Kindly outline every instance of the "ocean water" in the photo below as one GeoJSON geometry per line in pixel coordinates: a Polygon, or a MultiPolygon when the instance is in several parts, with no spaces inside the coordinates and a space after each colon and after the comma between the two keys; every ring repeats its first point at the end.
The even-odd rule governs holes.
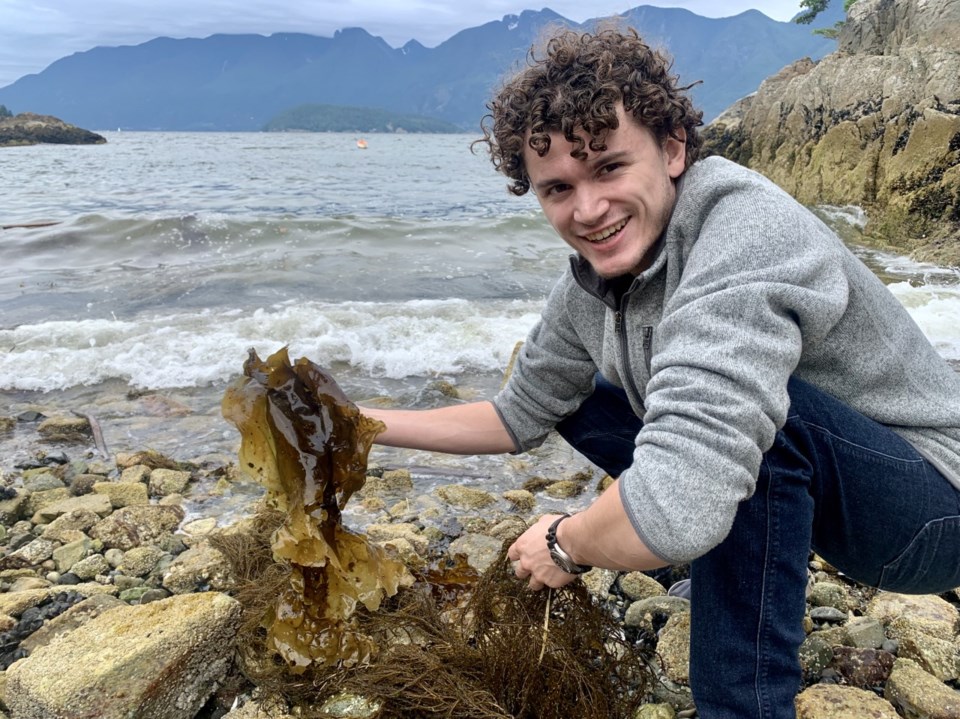
{"type": "MultiPolygon", "coordinates": [[[[0,149],[0,340],[0,413],[10,416],[32,408],[51,413],[85,412],[98,418],[110,451],[153,447],[180,459],[235,452],[238,437],[218,414],[224,386],[239,374],[249,347],[265,356],[286,344],[293,358],[305,356],[327,367],[352,399],[425,407],[451,401],[435,388],[440,379],[456,386],[464,399],[493,396],[515,345],[535,321],[545,295],[565,265],[568,251],[545,223],[533,197],[515,198],[483,154],[471,154],[469,135],[374,135],[361,151],[354,136],[342,134],[108,133],[102,146],[41,146],[0,149]]],[[[945,358],[960,363],[960,272],[862,249],[855,242],[864,218],[858,208],[817,208],[891,288],[945,358]]],[[[518,459],[450,459],[404,454],[401,461],[484,480],[535,470],[518,459]]],[[[8,468],[35,450],[34,427],[19,428],[0,437],[0,469],[8,468]]],[[[533,459],[537,471],[564,471],[577,464],[558,450],[533,459]]],[[[383,449],[385,461],[401,462],[400,456],[383,449]]]]}

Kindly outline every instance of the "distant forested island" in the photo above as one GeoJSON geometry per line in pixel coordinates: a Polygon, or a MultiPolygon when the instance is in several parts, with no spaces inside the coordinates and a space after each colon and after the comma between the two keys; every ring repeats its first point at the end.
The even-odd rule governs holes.
{"type": "Polygon", "coordinates": [[[272,132],[285,131],[384,133],[458,133],[463,131],[455,125],[435,118],[391,112],[382,109],[319,104],[303,104],[282,112],[275,116],[264,125],[263,130],[272,132]]]}

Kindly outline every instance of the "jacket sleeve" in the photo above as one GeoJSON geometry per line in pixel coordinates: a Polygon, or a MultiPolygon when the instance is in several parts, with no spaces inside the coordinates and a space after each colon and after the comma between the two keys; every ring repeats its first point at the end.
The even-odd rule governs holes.
{"type": "MultiPolygon", "coordinates": [[[[570,292],[580,296],[575,300],[583,302],[584,293],[577,290],[569,270],[550,293],[540,319],[532,329],[522,347],[509,380],[492,402],[515,443],[517,451],[525,451],[539,446],[557,423],[574,412],[592,392],[597,367],[580,340],[566,307],[570,292]]],[[[588,298],[590,302],[601,304],[599,300],[588,298]]]]}
{"type": "Polygon", "coordinates": [[[739,503],[754,493],[762,458],[786,420],[789,403],[786,384],[806,348],[816,347],[843,315],[848,299],[848,282],[841,268],[839,240],[816,218],[783,193],[729,192],[699,203],[706,206],[676,290],[667,303],[654,340],[651,379],[647,387],[646,411],[633,466],[621,476],[621,498],[636,530],[649,549],[671,564],[690,561],[719,544],[729,532],[739,503]]]}

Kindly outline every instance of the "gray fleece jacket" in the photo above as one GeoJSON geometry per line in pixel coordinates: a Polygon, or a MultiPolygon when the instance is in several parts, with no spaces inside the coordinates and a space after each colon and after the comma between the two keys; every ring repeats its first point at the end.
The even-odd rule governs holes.
{"type": "Polygon", "coordinates": [[[812,384],[900,434],[960,488],[960,377],[937,353],[895,297],[818,218],[762,176],[716,156],[693,164],[680,179],[676,205],[651,267],[633,280],[617,305],[613,284],[596,276],[586,262],[577,257],[551,293],[541,317],[524,344],[507,386],[493,400],[519,452],[539,445],[557,422],[574,412],[591,392],[596,371],[626,391],[635,412],[643,419],[631,467],[620,478],[621,497],[632,524],[647,547],[667,563],[687,562],[707,552],[727,536],[739,503],[753,494],[761,461],[786,419],[789,402],[786,386],[791,374],[812,384]]]}

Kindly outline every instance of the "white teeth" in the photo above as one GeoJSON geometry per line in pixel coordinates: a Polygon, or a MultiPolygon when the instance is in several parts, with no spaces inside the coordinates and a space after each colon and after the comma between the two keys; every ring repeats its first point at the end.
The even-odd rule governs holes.
{"type": "Polygon", "coordinates": [[[615,225],[597,233],[585,236],[588,241],[593,242],[600,242],[619,232],[627,223],[627,219],[624,219],[615,225]]]}

